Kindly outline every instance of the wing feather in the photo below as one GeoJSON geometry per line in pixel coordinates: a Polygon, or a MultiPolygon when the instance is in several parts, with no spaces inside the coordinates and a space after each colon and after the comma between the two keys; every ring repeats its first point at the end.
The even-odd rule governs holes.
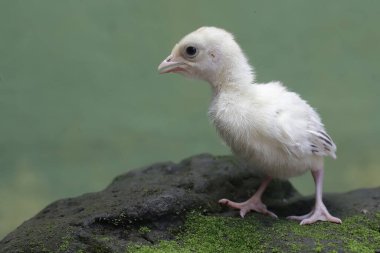
{"type": "Polygon", "coordinates": [[[326,132],[321,130],[317,131],[313,130],[307,130],[310,135],[310,139],[311,145],[310,143],[311,152],[316,155],[329,156],[333,157],[335,160],[336,156],[335,154],[336,150],[336,146],[332,139],[326,132]]]}
{"type": "Polygon", "coordinates": [[[266,104],[266,113],[267,119],[265,126],[271,126],[266,128],[263,127],[263,132],[270,141],[279,143],[283,150],[290,155],[300,158],[306,155],[313,154],[319,156],[330,156],[335,159],[336,146],[331,138],[326,132],[318,114],[310,105],[297,94],[287,90],[280,82],[272,82],[272,83],[262,86],[260,92],[263,101],[262,104],[266,104]],[[267,104],[268,101],[274,102],[267,104]]]}

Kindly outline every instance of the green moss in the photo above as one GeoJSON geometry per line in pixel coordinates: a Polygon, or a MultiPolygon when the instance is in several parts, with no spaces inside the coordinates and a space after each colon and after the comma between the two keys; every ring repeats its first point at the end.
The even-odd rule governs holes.
{"type": "Polygon", "coordinates": [[[104,236],[99,238],[98,237],[99,241],[107,242],[111,240],[111,238],[106,236],[104,236]]]}
{"type": "Polygon", "coordinates": [[[318,242],[316,245],[316,248],[315,246],[314,251],[319,253],[322,252],[323,248],[323,245],[322,244],[318,242]]]}
{"type": "Polygon", "coordinates": [[[312,251],[317,252],[373,252],[380,249],[380,233],[379,229],[380,219],[380,213],[370,217],[363,215],[359,215],[345,218],[342,225],[321,222],[306,226],[301,226],[296,222],[280,219],[276,220],[256,214],[251,215],[244,219],[227,217],[204,216],[198,213],[192,213],[188,218],[183,231],[178,236],[176,240],[172,241],[162,241],[156,245],[150,246],[134,245],[128,248],[128,252],[148,253],[153,252],[245,252],[308,252],[312,251]]]}
{"type": "Polygon", "coordinates": [[[141,234],[146,234],[150,232],[151,230],[151,229],[145,226],[143,226],[139,228],[138,232],[141,234]]]}
{"type": "Polygon", "coordinates": [[[70,244],[71,238],[70,236],[64,236],[66,237],[62,237],[62,238],[61,245],[60,243],[58,250],[59,248],[59,252],[66,252],[70,244]]]}

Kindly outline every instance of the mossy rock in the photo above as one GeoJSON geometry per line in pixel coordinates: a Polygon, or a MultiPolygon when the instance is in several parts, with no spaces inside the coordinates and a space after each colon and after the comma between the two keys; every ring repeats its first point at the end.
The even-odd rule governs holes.
{"type": "Polygon", "coordinates": [[[377,252],[380,247],[380,212],[373,215],[356,215],[345,218],[343,225],[322,222],[307,226],[301,226],[295,222],[291,222],[285,219],[273,219],[269,217],[257,217],[257,215],[252,215],[244,219],[233,217],[227,217],[207,216],[197,213],[193,213],[189,215],[182,232],[178,235],[176,240],[166,241],[162,241],[158,244],[154,245],[146,245],[136,244],[128,248],[127,252],[145,253],[156,252],[168,253],[175,252],[181,253],[194,252],[207,252],[211,253],[224,252],[349,252],[372,253],[377,252]]]}
{"type": "Polygon", "coordinates": [[[224,197],[240,200],[248,198],[260,184],[261,179],[259,175],[254,174],[255,169],[230,156],[216,157],[206,154],[187,158],[178,164],[169,162],[157,164],[129,172],[116,178],[106,189],[100,192],[86,194],[76,198],[65,199],[54,202],[0,241],[0,252],[166,252],[374,252],[380,248],[380,188],[360,190],[342,194],[326,194],[325,202],[330,211],[343,219],[343,225],[319,223],[308,226],[301,226],[282,217],[292,214],[303,214],[309,211],[313,204],[313,197],[301,197],[288,181],[275,181],[271,183],[264,196],[264,200],[272,210],[279,215],[281,219],[273,219],[256,213],[247,215],[245,219],[239,218],[237,212],[218,205],[217,200],[224,197]]]}

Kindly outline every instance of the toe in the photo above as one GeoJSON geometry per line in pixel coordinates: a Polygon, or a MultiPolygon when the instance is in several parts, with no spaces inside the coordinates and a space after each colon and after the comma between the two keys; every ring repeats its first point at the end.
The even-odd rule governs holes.
{"type": "Polygon", "coordinates": [[[217,202],[221,204],[227,205],[229,201],[228,199],[221,199],[217,202]]]}
{"type": "Polygon", "coordinates": [[[298,221],[302,220],[301,217],[302,216],[287,216],[286,218],[290,220],[298,220],[298,221]]]}
{"type": "Polygon", "coordinates": [[[267,210],[266,214],[274,218],[278,219],[278,216],[274,213],[268,210],[267,210]]]}
{"type": "Polygon", "coordinates": [[[245,204],[244,202],[242,203],[233,202],[233,201],[226,199],[222,199],[218,201],[221,204],[223,204],[235,209],[240,209],[244,208],[245,204]]]}
{"type": "Polygon", "coordinates": [[[331,218],[330,216],[327,220],[334,223],[341,224],[342,223],[341,219],[340,219],[336,217],[331,216],[331,218]]]}
{"type": "Polygon", "coordinates": [[[312,224],[318,221],[317,219],[307,218],[309,219],[303,219],[300,223],[300,225],[305,225],[312,224]]]}
{"type": "Polygon", "coordinates": [[[246,210],[242,209],[241,208],[240,213],[241,218],[244,218],[247,212],[246,210]]]}
{"type": "Polygon", "coordinates": [[[300,216],[288,216],[287,219],[292,220],[294,220],[301,221],[310,217],[311,215],[311,213],[308,213],[308,214],[300,216]]]}

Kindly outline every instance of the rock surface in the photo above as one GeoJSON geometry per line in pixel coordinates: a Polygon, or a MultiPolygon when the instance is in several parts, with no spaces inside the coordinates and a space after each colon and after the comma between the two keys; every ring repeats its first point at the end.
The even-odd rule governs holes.
{"type": "MultiPolygon", "coordinates": [[[[192,210],[207,215],[230,216],[238,216],[237,212],[221,206],[216,202],[219,198],[226,197],[238,200],[244,200],[253,193],[258,186],[261,179],[249,168],[242,162],[230,156],[216,157],[206,154],[188,158],[177,164],[171,162],[159,163],[142,169],[131,171],[118,177],[104,190],[100,192],[85,194],[79,197],[59,200],[49,205],[34,217],[24,223],[4,238],[0,243],[0,252],[126,252],[128,245],[139,243],[150,245],[155,244],[162,240],[172,240],[180,230],[186,219],[186,215],[192,210]],[[149,233],[143,232],[145,228],[149,228],[149,233]]],[[[352,215],[363,213],[375,213],[380,211],[380,188],[360,190],[342,194],[329,194],[325,196],[325,203],[332,213],[343,218],[352,215]]],[[[301,197],[288,181],[273,181],[264,195],[264,200],[272,211],[283,217],[292,214],[303,214],[309,211],[313,204],[313,197],[301,197]]]]}

